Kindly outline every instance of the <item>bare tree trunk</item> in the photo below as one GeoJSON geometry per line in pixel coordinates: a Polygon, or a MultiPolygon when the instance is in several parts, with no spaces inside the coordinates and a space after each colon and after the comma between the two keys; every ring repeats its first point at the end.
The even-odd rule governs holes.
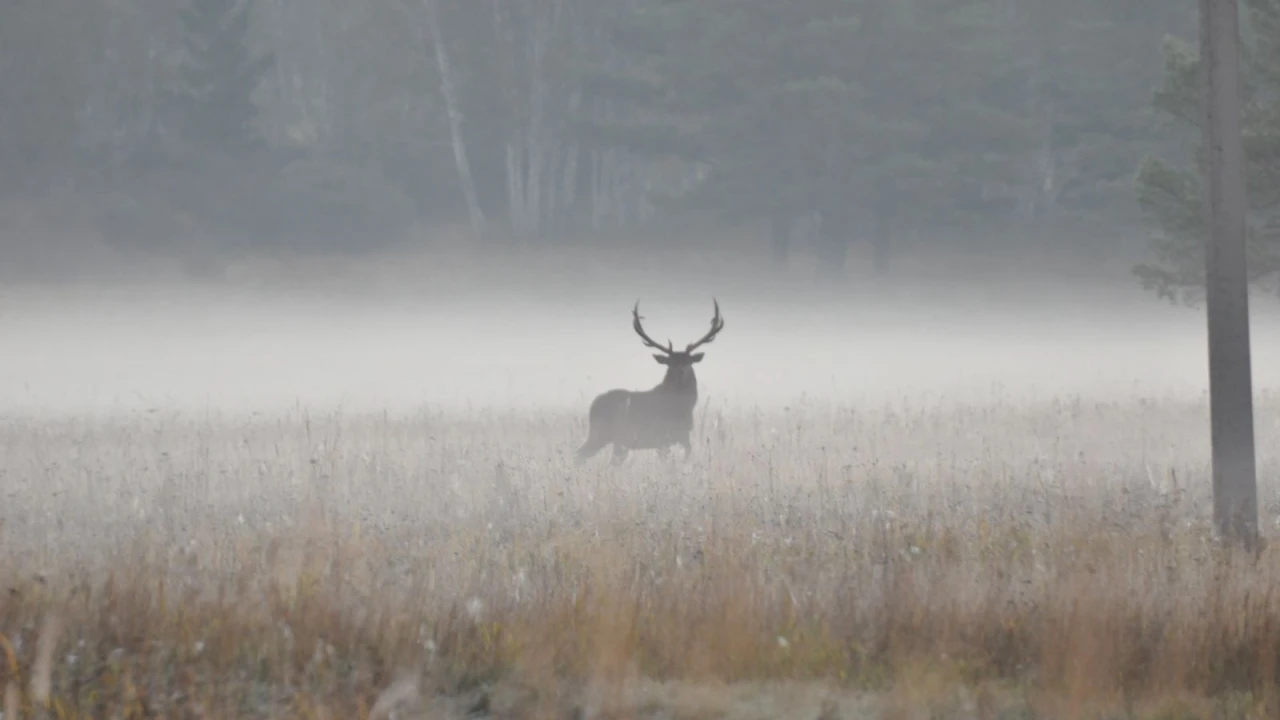
{"type": "Polygon", "coordinates": [[[526,231],[531,237],[540,234],[542,222],[542,207],[541,184],[544,161],[544,137],[546,86],[543,67],[545,58],[548,29],[546,25],[548,11],[539,9],[540,2],[535,2],[529,30],[532,56],[530,65],[529,86],[529,120],[525,130],[526,162],[525,209],[528,214],[526,231]]]}
{"type": "MultiPolygon", "coordinates": [[[[596,101],[584,101],[574,68],[588,64],[596,52],[588,38],[598,30],[598,7],[585,0],[487,0],[495,34],[494,63],[505,104],[506,183],[509,221],[515,234],[532,239],[565,229],[580,206],[585,206],[609,191],[603,184],[611,161],[605,151],[585,151],[568,134],[572,119],[582,110],[601,112],[603,108],[596,101]],[[578,186],[590,182],[590,192],[578,186]]],[[[593,211],[592,224],[599,226],[601,217],[593,211]]],[[[597,211],[604,203],[592,207],[597,211]]]]}
{"type": "MultiPolygon", "coordinates": [[[[1029,202],[1025,219],[1034,222],[1044,218],[1046,213],[1052,211],[1056,198],[1057,157],[1053,144],[1054,127],[1056,114],[1053,100],[1046,98],[1033,96],[1032,101],[1034,114],[1040,139],[1037,149],[1031,159],[1032,166],[1031,175],[1033,182],[1028,190],[1029,202]]],[[[1039,61],[1034,76],[1039,77],[1039,61]]]]}
{"type": "Polygon", "coordinates": [[[335,131],[328,80],[329,46],[326,27],[321,21],[322,14],[309,4],[291,0],[274,0],[263,7],[271,9],[268,19],[277,53],[277,60],[274,64],[274,79],[278,105],[276,113],[267,113],[268,122],[274,119],[270,133],[278,140],[287,136],[291,141],[308,142],[331,138],[335,131]]]}
{"type": "Polygon", "coordinates": [[[1034,222],[1042,218],[1052,207],[1056,199],[1055,178],[1058,160],[1053,145],[1054,128],[1057,117],[1057,103],[1044,89],[1045,74],[1054,66],[1053,51],[1056,25],[1055,18],[1049,11],[1053,6],[1046,0],[1039,0],[1008,11],[1018,24],[1017,31],[1030,42],[1022,50],[1031,60],[1025,84],[1026,97],[1039,135],[1038,144],[1027,160],[1028,177],[1031,181],[1020,195],[1019,202],[1022,220],[1034,222]]]}
{"type": "Polygon", "coordinates": [[[1200,0],[1204,106],[1202,145],[1207,156],[1204,186],[1204,207],[1206,228],[1206,293],[1208,325],[1213,498],[1215,519],[1224,541],[1242,543],[1246,549],[1258,549],[1258,511],[1246,244],[1248,202],[1241,133],[1239,9],[1236,0],[1200,0]]]}
{"type": "Polygon", "coordinates": [[[485,223],[485,218],[479,203],[462,133],[462,116],[455,92],[451,67],[438,16],[437,0],[423,0],[427,15],[427,21],[433,44],[450,127],[451,140],[460,183],[467,204],[472,234],[477,239],[482,236],[485,223]]]}
{"type": "Polygon", "coordinates": [[[568,224],[574,213],[577,195],[578,171],[578,145],[572,142],[566,150],[566,155],[561,174],[561,181],[560,201],[565,217],[565,223],[568,224]]]}
{"type": "Polygon", "coordinates": [[[505,157],[507,200],[507,217],[509,228],[517,235],[523,235],[527,233],[526,171],[527,137],[520,120],[524,101],[519,90],[518,71],[521,65],[516,59],[517,34],[502,0],[490,0],[490,5],[496,42],[495,52],[497,59],[499,82],[507,102],[507,133],[505,157]]]}
{"type": "Polygon", "coordinates": [[[522,148],[517,146],[516,139],[508,139],[506,150],[506,168],[509,222],[513,231],[520,233],[524,231],[526,224],[526,216],[524,200],[525,194],[523,177],[524,167],[522,159],[522,148]]]}
{"type": "Polygon", "coordinates": [[[533,236],[538,237],[545,231],[547,205],[544,196],[544,181],[554,182],[554,155],[559,149],[554,137],[554,119],[550,115],[552,108],[552,82],[548,75],[548,53],[553,51],[551,45],[555,41],[564,10],[564,0],[544,0],[534,3],[529,25],[531,52],[529,91],[529,121],[526,130],[526,210],[529,214],[527,231],[533,236]]]}

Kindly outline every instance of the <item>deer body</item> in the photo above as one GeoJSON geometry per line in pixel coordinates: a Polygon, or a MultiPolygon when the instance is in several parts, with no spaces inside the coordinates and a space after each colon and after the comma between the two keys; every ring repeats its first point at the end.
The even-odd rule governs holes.
{"type": "Polygon", "coordinates": [[[703,354],[691,352],[697,347],[713,340],[723,326],[717,303],[711,331],[699,341],[690,344],[685,351],[675,351],[669,341],[665,348],[650,339],[643,330],[637,304],[633,312],[633,327],[647,346],[661,350],[663,354],[654,356],[656,361],[668,367],[661,383],[646,392],[614,389],[598,395],[592,402],[588,413],[589,437],[576,454],[579,461],[589,458],[607,445],[612,444],[614,463],[621,462],[631,450],[653,449],[665,456],[672,444],[683,446],[686,460],[693,450],[690,439],[693,427],[693,411],[698,399],[697,381],[693,366],[703,358],[703,354]]]}

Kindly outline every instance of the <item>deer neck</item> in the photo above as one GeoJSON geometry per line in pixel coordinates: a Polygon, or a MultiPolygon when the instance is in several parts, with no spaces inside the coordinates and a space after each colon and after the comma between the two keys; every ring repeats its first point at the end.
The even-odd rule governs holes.
{"type": "Polygon", "coordinates": [[[666,396],[692,399],[696,403],[698,389],[696,375],[691,367],[686,370],[679,370],[675,368],[669,368],[660,384],[656,387],[655,391],[666,396]]]}

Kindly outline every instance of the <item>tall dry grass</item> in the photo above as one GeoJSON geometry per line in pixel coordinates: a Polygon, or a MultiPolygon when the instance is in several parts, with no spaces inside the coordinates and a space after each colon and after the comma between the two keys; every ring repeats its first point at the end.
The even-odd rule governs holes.
{"type": "MultiPolygon", "coordinates": [[[[1096,404],[1081,401],[828,407],[813,403],[781,412],[704,412],[696,455],[688,465],[639,454],[619,469],[603,461],[576,468],[570,457],[583,432],[581,417],[475,411],[464,416],[209,416],[142,414],[125,419],[7,420],[0,427],[5,594],[0,599],[6,717],[506,717],[1274,717],[1280,710],[1280,549],[1247,558],[1218,549],[1208,521],[1206,410],[1202,404],[1159,398],[1096,404]]],[[[1277,520],[1277,397],[1259,402],[1262,519],[1268,535],[1277,520]]]]}

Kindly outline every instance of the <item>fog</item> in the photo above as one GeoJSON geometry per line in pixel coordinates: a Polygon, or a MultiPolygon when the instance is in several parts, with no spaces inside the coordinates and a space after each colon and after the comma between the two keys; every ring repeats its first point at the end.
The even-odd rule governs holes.
{"type": "MultiPolygon", "coordinates": [[[[85,8],[68,0],[0,5],[0,399],[6,412],[44,415],[149,411],[272,412],[288,409],[406,412],[466,407],[581,410],[597,391],[654,386],[662,372],[630,330],[629,307],[639,297],[653,335],[683,343],[703,332],[715,295],[729,323],[698,370],[707,408],[819,402],[870,403],[1202,394],[1206,384],[1203,312],[1161,305],[1130,273],[1139,264],[1159,289],[1186,290],[1200,273],[1197,193],[1180,191],[1200,136],[1190,116],[1158,98],[1198,93],[1181,63],[1196,37],[1197,5],[1186,0],[1133,7],[1083,0],[1026,6],[985,0],[927,12],[908,2],[677,3],[523,0],[508,7],[465,0],[358,5],[321,1],[171,3],[131,0],[85,8]],[[433,272],[418,276],[390,257],[398,253],[425,256],[433,272]],[[236,268],[271,262],[247,283],[236,268]]],[[[1262,157],[1250,160],[1250,196],[1262,230],[1274,215],[1275,168],[1262,157]]],[[[1261,308],[1255,345],[1258,388],[1272,385],[1275,321],[1261,308]]],[[[1276,78],[1246,67],[1259,97],[1277,97],[1276,78]]],[[[1273,112],[1246,117],[1251,136],[1271,137],[1273,112]]],[[[1275,44],[1272,26],[1260,22],[1254,42],[1275,44]]]]}
{"type": "MultiPolygon", "coordinates": [[[[784,300],[738,287],[703,288],[672,284],[644,291],[627,281],[612,290],[584,290],[570,286],[525,295],[475,292],[444,298],[398,296],[393,293],[327,294],[170,285],[9,291],[0,318],[0,400],[9,415],[111,414],[166,410],[227,413],[272,413],[292,410],[406,413],[457,409],[584,410],[593,394],[614,387],[641,389],[657,384],[663,372],[630,328],[630,306],[639,298],[647,331],[659,340],[685,344],[705,332],[715,292],[727,324],[698,367],[702,397],[710,410],[805,403],[918,405],[941,402],[1018,402],[1070,396],[1101,400],[1200,396],[1208,386],[1203,308],[1172,307],[1131,286],[996,291],[950,290],[944,302],[918,287],[825,297],[801,293],[784,300]]],[[[1262,393],[1280,384],[1280,342],[1275,313],[1264,297],[1254,306],[1254,387],[1262,393]]]]}

